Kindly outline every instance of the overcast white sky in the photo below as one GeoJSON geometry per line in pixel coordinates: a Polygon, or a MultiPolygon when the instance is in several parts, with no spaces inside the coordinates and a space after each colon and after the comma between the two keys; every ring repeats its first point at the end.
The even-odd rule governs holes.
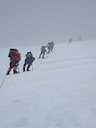
{"type": "Polygon", "coordinates": [[[74,39],[74,40],[80,36],[85,40],[92,39],[96,39],[96,0],[0,0],[0,46],[30,45],[39,43],[43,44],[53,40],[56,43],[61,43],[69,40],[70,37],[74,39]]]}

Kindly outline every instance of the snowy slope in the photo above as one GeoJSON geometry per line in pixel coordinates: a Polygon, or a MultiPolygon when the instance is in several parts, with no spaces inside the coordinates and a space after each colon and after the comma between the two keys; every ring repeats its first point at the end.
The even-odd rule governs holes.
{"type": "MultiPolygon", "coordinates": [[[[33,65],[33,71],[23,73],[14,75],[11,74],[7,76],[0,90],[0,128],[96,128],[96,41],[89,41],[83,42],[74,42],[71,44],[55,44],[54,52],[47,56],[46,55],[46,59],[40,60],[38,58],[40,50],[40,46],[34,46],[23,48],[25,47],[18,47],[18,48],[22,55],[22,59],[19,66],[20,71],[22,72],[22,67],[24,62],[26,51],[32,51],[36,59],[33,65]]],[[[0,54],[2,58],[0,57],[0,85],[5,77],[6,70],[8,69],[9,59],[7,55],[9,51],[9,47],[0,49],[0,54]]]]}

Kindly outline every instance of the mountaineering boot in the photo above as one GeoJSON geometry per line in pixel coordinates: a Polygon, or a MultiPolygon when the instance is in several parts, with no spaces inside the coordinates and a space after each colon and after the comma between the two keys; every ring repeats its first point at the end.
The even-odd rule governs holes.
{"type": "Polygon", "coordinates": [[[9,75],[11,70],[11,68],[9,68],[6,74],[7,75],[9,75]]]}
{"type": "Polygon", "coordinates": [[[18,72],[15,70],[13,70],[13,73],[16,74],[18,72]]]}
{"type": "Polygon", "coordinates": [[[9,72],[7,72],[6,75],[9,75],[9,72]]]}
{"type": "Polygon", "coordinates": [[[30,71],[28,67],[27,70],[28,71],[30,71]]]}
{"type": "Polygon", "coordinates": [[[25,67],[23,67],[23,72],[25,72],[25,67]]]}
{"type": "Polygon", "coordinates": [[[31,71],[29,70],[30,66],[30,65],[29,66],[28,64],[27,71],[31,71]]]}
{"type": "Polygon", "coordinates": [[[13,68],[13,73],[16,74],[17,72],[17,67],[15,65],[13,68]]]}

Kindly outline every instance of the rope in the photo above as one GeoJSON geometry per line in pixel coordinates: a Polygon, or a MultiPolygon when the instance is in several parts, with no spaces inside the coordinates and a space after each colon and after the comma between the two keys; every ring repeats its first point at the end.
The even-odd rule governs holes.
{"type": "MultiPolygon", "coordinates": [[[[4,77],[0,85],[0,89],[2,87],[7,77],[7,74],[6,76],[4,75],[3,74],[0,78],[2,78],[4,76],[4,77]]],[[[39,68],[43,61],[42,57],[40,62],[34,69],[35,70],[39,68]]],[[[32,66],[32,70],[33,72],[33,64],[32,66]]],[[[18,66],[18,68],[19,73],[20,71],[18,66]]]]}
{"type": "Polygon", "coordinates": [[[5,76],[0,85],[0,89],[3,85],[5,80],[6,80],[7,76],[5,76]]]}
{"type": "Polygon", "coordinates": [[[42,63],[42,59],[43,60],[42,58],[40,62],[34,69],[34,70],[38,69],[42,63]]]}

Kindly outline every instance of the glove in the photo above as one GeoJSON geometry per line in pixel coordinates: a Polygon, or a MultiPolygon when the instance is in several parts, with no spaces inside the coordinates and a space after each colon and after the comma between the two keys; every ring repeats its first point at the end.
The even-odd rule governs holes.
{"type": "Polygon", "coordinates": [[[18,64],[20,63],[16,63],[16,66],[20,65],[18,64]]]}

